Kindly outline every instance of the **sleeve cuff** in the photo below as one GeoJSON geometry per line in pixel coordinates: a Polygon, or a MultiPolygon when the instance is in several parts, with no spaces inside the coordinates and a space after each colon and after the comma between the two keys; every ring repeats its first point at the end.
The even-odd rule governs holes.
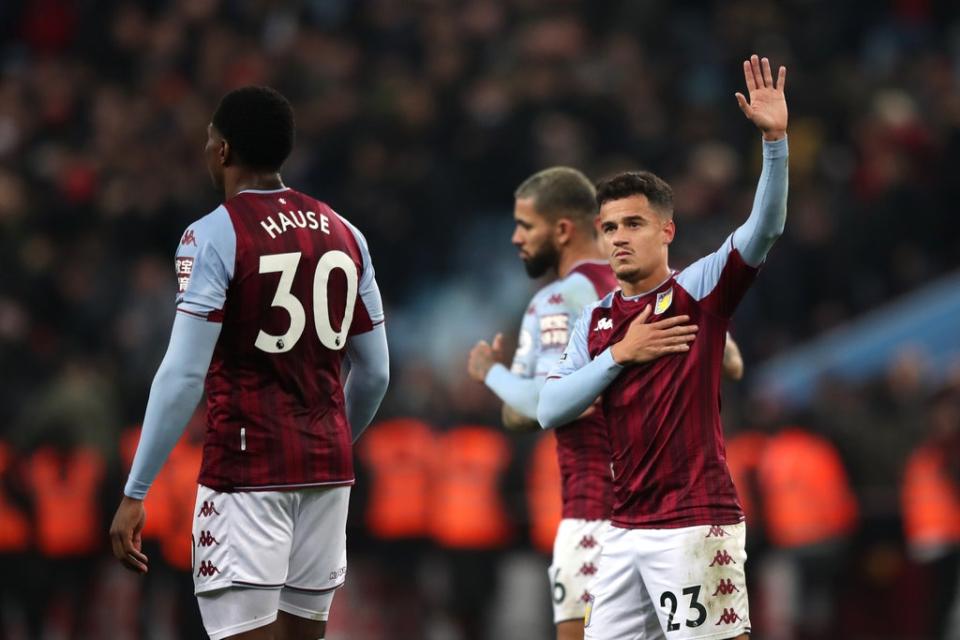
{"type": "Polygon", "coordinates": [[[607,347],[595,360],[601,363],[605,370],[613,372],[614,371],[619,373],[623,368],[623,365],[617,363],[612,354],[612,347],[607,347]]]}
{"type": "Polygon", "coordinates": [[[124,495],[131,498],[142,500],[144,499],[150,487],[150,484],[139,481],[135,481],[132,477],[127,480],[124,490],[124,495]]]}
{"type": "Polygon", "coordinates": [[[774,141],[763,140],[763,158],[776,158],[785,157],[789,154],[788,145],[788,137],[786,134],[784,138],[774,141]]]}
{"type": "Polygon", "coordinates": [[[484,384],[490,389],[495,391],[504,384],[509,384],[513,375],[502,363],[495,363],[490,369],[484,379],[484,384]]]}

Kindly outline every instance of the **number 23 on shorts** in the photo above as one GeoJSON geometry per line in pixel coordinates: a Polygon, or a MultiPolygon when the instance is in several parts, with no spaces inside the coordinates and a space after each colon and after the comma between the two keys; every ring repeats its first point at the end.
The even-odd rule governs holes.
{"type": "MultiPolygon", "coordinates": [[[[700,626],[707,620],[707,610],[699,601],[699,597],[701,590],[700,584],[682,588],[682,595],[690,597],[688,616],[684,623],[688,628],[695,628],[700,626]],[[695,617],[691,617],[695,610],[696,614],[695,617]]],[[[677,612],[678,604],[677,596],[671,591],[664,591],[661,595],[659,601],[661,607],[665,608],[669,606],[669,610],[666,629],[667,632],[679,630],[682,625],[674,620],[677,612]]]]}

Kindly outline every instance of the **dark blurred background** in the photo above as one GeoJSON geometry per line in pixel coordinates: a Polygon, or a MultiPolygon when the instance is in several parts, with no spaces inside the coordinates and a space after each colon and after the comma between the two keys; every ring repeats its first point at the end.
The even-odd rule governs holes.
{"type": "Polygon", "coordinates": [[[960,6],[936,0],[853,2],[816,0],[692,2],[553,0],[156,0],[152,1],[4,0],[0,10],[0,640],[202,638],[191,586],[188,537],[203,420],[202,410],[150,495],[147,543],[155,568],[144,581],[127,574],[109,557],[106,531],[129,465],[150,382],[165,349],[174,310],[173,252],[184,228],[219,204],[200,157],[207,122],[221,94],[241,84],[270,84],[288,96],[296,109],[299,142],[283,173],[287,184],[323,199],[366,233],[387,307],[393,383],[378,421],[359,442],[350,527],[350,577],[332,608],[329,639],[542,639],[552,637],[546,568],[560,500],[550,434],[504,434],[493,395],[465,378],[465,354],[474,341],[501,331],[513,335],[532,290],[510,244],[513,189],[528,175],[551,164],[575,165],[594,179],[623,168],[649,167],[674,185],[679,233],[670,255],[676,268],[712,250],[749,212],[759,170],[760,136],[735,105],[743,59],[755,51],[789,67],[791,179],[787,229],[738,313],[733,331],[744,352],[748,376],[723,395],[729,462],[748,512],[751,612],[757,639],[960,638],[957,592],[960,498],[960,6]]]}

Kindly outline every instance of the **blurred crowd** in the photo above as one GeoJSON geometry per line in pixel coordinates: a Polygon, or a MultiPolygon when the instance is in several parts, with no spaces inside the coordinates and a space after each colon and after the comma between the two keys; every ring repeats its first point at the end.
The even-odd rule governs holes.
{"type": "MultiPolygon", "coordinates": [[[[90,446],[105,459],[104,508],[110,510],[121,485],[120,432],[140,420],[152,376],[163,354],[173,313],[173,253],[184,227],[219,204],[200,157],[208,120],[221,94],[243,83],[271,84],[291,99],[297,116],[298,144],[283,173],[288,184],[323,199],[363,230],[369,242],[392,325],[393,385],[381,416],[417,416],[441,430],[463,423],[498,424],[493,397],[461,374],[468,344],[497,330],[513,332],[529,293],[519,264],[495,271],[503,286],[490,288],[485,259],[510,260],[508,241],[513,189],[529,174],[551,164],[573,165],[595,178],[624,168],[649,167],[674,185],[679,235],[670,256],[677,268],[713,249],[749,212],[759,166],[759,135],[737,110],[732,92],[742,89],[741,59],[756,51],[789,68],[791,178],[787,229],[738,314],[734,331],[750,366],[960,267],[960,180],[960,8],[940,0],[839,3],[822,0],[678,2],[647,0],[304,0],[292,4],[259,0],[144,0],[140,2],[33,0],[0,2],[0,359],[0,438],[20,462],[49,445],[62,452],[90,446]],[[442,294],[450,317],[485,316],[484,335],[459,335],[444,343],[445,364],[419,357],[411,347],[443,332],[438,314],[418,315],[424,298],[442,294]],[[463,291],[514,300],[484,308],[463,291]]],[[[859,387],[827,380],[809,412],[799,417],[734,389],[725,410],[729,430],[780,428],[796,420],[837,447],[859,507],[856,531],[890,545],[865,561],[863,575],[893,581],[908,560],[900,492],[909,456],[936,431],[928,418],[939,397],[924,375],[922,356],[905,353],[884,376],[859,387]]],[[[938,423],[956,430],[959,417],[943,409],[938,423]]],[[[6,484],[17,466],[0,464],[6,484]]]]}

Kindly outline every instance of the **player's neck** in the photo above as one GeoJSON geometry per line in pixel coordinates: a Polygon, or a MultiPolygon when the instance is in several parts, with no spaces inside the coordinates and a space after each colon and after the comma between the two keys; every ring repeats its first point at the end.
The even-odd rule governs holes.
{"type": "Polygon", "coordinates": [[[278,172],[263,173],[237,169],[235,172],[225,172],[224,179],[224,200],[229,200],[244,190],[274,190],[286,188],[278,172]]]}
{"type": "Polygon", "coordinates": [[[629,297],[650,292],[667,280],[671,272],[668,265],[665,262],[654,271],[642,279],[632,282],[618,279],[623,296],[629,297]]]}
{"type": "Polygon", "coordinates": [[[597,260],[604,261],[604,256],[592,241],[589,245],[580,247],[570,247],[561,252],[557,266],[558,277],[562,279],[566,277],[573,268],[580,262],[597,260]]]}

